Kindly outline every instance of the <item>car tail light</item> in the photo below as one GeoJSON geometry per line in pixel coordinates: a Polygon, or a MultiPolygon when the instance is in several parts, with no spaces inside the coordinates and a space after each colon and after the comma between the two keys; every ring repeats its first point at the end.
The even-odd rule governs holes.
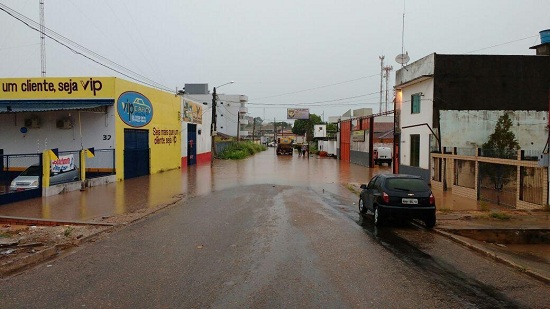
{"type": "Polygon", "coordinates": [[[390,201],[389,195],[387,193],[383,192],[382,194],[382,198],[384,202],[384,203],[388,204],[390,201]]]}
{"type": "Polygon", "coordinates": [[[435,205],[435,198],[433,194],[430,194],[429,199],[429,204],[431,205],[435,205]]]}

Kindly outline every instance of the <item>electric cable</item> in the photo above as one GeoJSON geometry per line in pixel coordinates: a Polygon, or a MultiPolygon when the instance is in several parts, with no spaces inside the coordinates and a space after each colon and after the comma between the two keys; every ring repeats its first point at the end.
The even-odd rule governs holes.
{"type": "MultiPolygon", "coordinates": [[[[46,27],[44,27],[45,31],[44,35],[75,53],[93,62],[118,73],[126,77],[152,87],[173,93],[173,90],[125,67],[98,54],[75,42],[69,39],[46,27]],[[108,65],[100,61],[101,60],[108,63],[108,65]],[[101,59],[100,60],[93,59],[93,57],[101,59]],[[129,72],[125,74],[123,71],[129,72]]],[[[36,22],[29,18],[28,18],[3,4],[0,4],[0,9],[12,17],[24,24],[31,29],[40,32],[40,25],[36,22]]]]}

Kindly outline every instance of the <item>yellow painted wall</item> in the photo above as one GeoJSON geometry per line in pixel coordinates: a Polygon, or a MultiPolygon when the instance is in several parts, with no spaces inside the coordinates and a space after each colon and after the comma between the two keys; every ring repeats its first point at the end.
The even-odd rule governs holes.
{"type": "Polygon", "coordinates": [[[137,129],[149,130],[149,146],[151,150],[150,154],[151,158],[150,173],[152,174],[181,167],[181,127],[179,119],[180,105],[180,97],[174,94],[127,81],[120,79],[116,79],[115,84],[115,103],[116,157],[117,167],[116,174],[117,180],[122,180],[124,176],[123,164],[124,160],[124,128],[137,129]],[[118,98],[127,91],[131,91],[139,93],[144,96],[150,101],[153,108],[153,113],[152,120],[144,126],[140,127],[133,127],[126,124],[119,116],[118,111],[122,106],[118,104],[118,98]]]}
{"type": "Polygon", "coordinates": [[[0,99],[4,100],[17,99],[97,99],[112,98],[114,94],[114,87],[115,77],[33,77],[31,78],[4,78],[0,79],[0,99]]]}
{"type": "Polygon", "coordinates": [[[150,173],[152,174],[181,167],[181,125],[179,118],[181,99],[173,93],[163,91],[114,77],[42,77],[20,78],[0,78],[0,100],[21,99],[71,99],[75,100],[108,99],[114,99],[116,162],[116,180],[124,180],[124,128],[149,130],[150,162],[150,173]],[[121,120],[117,110],[122,107],[117,105],[119,96],[128,91],[136,92],[144,96],[151,102],[153,113],[151,121],[142,127],[132,127],[121,120]]]}

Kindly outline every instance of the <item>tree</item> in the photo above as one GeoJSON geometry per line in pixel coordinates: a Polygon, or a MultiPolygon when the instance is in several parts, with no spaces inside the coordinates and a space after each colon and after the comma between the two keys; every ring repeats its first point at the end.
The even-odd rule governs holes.
{"type": "Polygon", "coordinates": [[[506,113],[500,117],[495,127],[495,131],[490,135],[488,141],[482,145],[482,149],[487,156],[495,157],[500,158],[514,158],[516,155],[520,147],[518,142],[515,137],[514,133],[510,131],[511,126],[512,128],[513,123],[508,113],[506,113]]]}
{"type": "MultiPolygon", "coordinates": [[[[514,133],[509,130],[513,124],[508,113],[504,113],[498,120],[493,133],[489,136],[489,140],[482,145],[482,151],[484,156],[509,159],[517,157],[517,152],[520,148],[519,144],[515,137],[514,133]]],[[[516,167],[509,165],[486,163],[479,163],[481,178],[488,177],[496,190],[501,191],[506,184],[515,179],[516,167]]]]}
{"type": "Polygon", "coordinates": [[[309,119],[299,119],[295,120],[292,130],[293,133],[299,135],[303,135],[307,133],[307,137],[310,142],[313,139],[314,125],[321,124],[322,122],[321,118],[318,115],[314,114],[310,114],[309,119]]]}
{"type": "Polygon", "coordinates": [[[254,117],[253,120],[254,124],[255,122],[256,127],[260,127],[262,125],[263,121],[264,120],[260,117],[254,117]]]}

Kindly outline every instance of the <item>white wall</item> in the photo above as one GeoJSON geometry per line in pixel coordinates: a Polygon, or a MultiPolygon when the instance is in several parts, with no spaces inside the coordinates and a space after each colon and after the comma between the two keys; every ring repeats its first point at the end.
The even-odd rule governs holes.
{"type": "Polygon", "coordinates": [[[431,78],[403,88],[402,93],[402,104],[400,117],[401,133],[401,164],[406,165],[410,165],[410,134],[420,134],[420,168],[429,169],[429,164],[430,140],[429,136],[432,134],[429,127],[421,124],[428,124],[433,130],[432,116],[433,118],[433,91],[434,83],[431,78]],[[422,92],[420,113],[416,114],[411,114],[411,95],[422,92]],[[416,127],[408,128],[402,128],[408,126],[421,125],[416,127]]]}
{"type": "MultiPolygon", "coordinates": [[[[223,134],[236,137],[237,136],[238,120],[238,111],[239,113],[241,95],[229,95],[217,92],[218,97],[216,115],[217,113],[217,131],[223,134]]],[[[201,103],[206,102],[204,111],[209,112],[211,117],[212,109],[212,94],[193,94],[189,95],[184,95],[186,99],[201,103]]]]}
{"type": "MultiPolygon", "coordinates": [[[[483,143],[487,142],[490,136],[494,131],[497,121],[506,111],[470,110],[472,111],[442,110],[440,113],[440,122],[442,141],[442,147],[449,147],[470,148],[481,147],[483,143]]],[[[520,145],[521,149],[528,150],[543,150],[548,137],[548,131],[546,128],[548,121],[548,112],[544,111],[508,111],[514,125],[510,128],[520,145]]]]}
{"type": "Polygon", "coordinates": [[[61,151],[70,151],[93,147],[97,149],[111,149],[115,148],[115,132],[114,107],[107,107],[107,114],[103,113],[81,112],[74,110],[43,112],[8,114],[0,114],[0,149],[4,149],[4,154],[39,153],[47,149],[57,148],[61,151]],[[28,128],[28,133],[21,133],[20,129],[25,126],[24,120],[33,117],[39,118],[41,123],[39,128],[28,128]],[[73,126],[71,129],[60,129],[56,128],[56,121],[65,118],[71,119],[73,126]]]}
{"type": "MultiPolygon", "coordinates": [[[[212,109],[203,104],[202,124],[197,124],[197,155],[204,153],[211,152],[211,121],[212,119],[211,110],[212,109]],[[198,134],[199,130],[201,131],[201,134],[198,134]]],[[[181,157],[187,157],[188,135],[188,122],[181,121],[181,157]]],[[[187,101],[192,101],[197,104],[202,104],[200,102],[186,98],[187,101]]],[[[183,98],[181,103],[183,105],[183,98]]]]}

